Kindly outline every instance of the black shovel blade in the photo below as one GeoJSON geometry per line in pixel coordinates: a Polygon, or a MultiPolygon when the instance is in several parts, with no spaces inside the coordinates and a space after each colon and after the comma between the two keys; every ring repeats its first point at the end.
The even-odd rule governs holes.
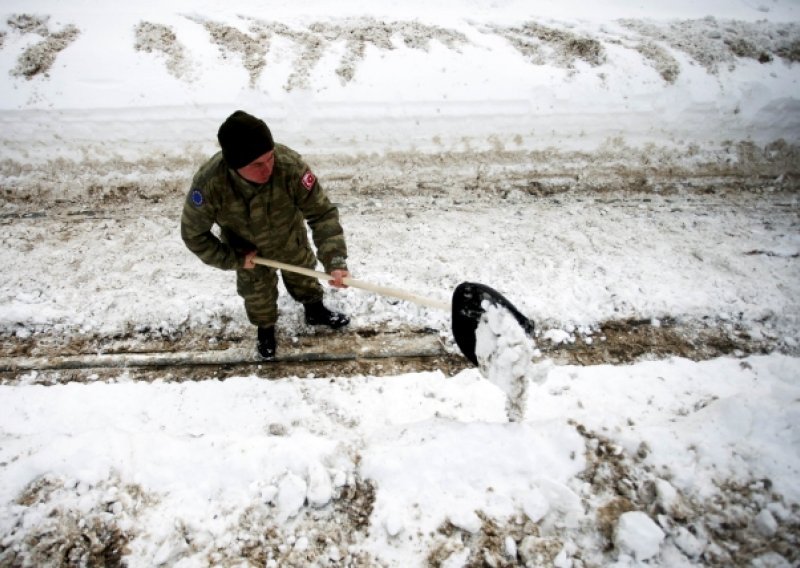
{"type": "Polygon", "coordinates": [[[452,303],[452,320],[453,334],[457,344],[466,358],[477,366],[478,362],[475,351],[476,345],[476,331],[485,310],[483,306],[484,301],[507,309],[515,318],[528,335],[532,337],[534,332],[534,323],[526,317],[507,299],[499,292],[487,286],[477,283],[464,282],[457,286],[453,294],[452,303]]]}

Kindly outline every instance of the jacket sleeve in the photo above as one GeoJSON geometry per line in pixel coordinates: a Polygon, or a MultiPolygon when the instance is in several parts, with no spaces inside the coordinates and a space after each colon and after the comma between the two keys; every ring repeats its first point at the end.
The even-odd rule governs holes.
{"type": "Polygon", "coordinates": [[[243,265],[243,261],[230,246],[224,243],[211,232],[216,218],[216,211],[212,204],[208,202],[202,189],[194,188],[189,193],[185,201],[181,218],[181,236],[188,249],[201,259],[204,263],[217,268],[228,270],[235,269],[243,265]]]}
{"type": "Polygon", "coordinates": [[[313,240],[317,250],[317,256],[327,272],[337,269],[347,269],[347,251],[343,229],[339,220],[339,213],[337,207],[332,204],[316,178],[307,166],[300,174],[293,189],[296,193],[296,201],[311,230],[313,240]]]}

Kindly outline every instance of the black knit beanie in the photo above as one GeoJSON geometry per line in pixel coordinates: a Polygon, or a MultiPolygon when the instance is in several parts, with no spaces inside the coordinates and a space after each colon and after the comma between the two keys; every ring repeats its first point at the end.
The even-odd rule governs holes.
{"type": "Polygon", "coordinates": [[[225,120],[218,130],[218,140],[222,150],[223,157],[230,168],[237,169],[244,167],[262,155],[274,149],[274,142],[270,131],[265,122],[241,110],[237,110],[225,120]]]}

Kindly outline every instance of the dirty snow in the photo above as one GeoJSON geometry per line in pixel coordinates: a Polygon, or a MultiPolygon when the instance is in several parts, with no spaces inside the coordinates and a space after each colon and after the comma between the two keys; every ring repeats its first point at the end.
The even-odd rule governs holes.
{"type": "MultiPolygon", "coordinates": [[[[0,565],[258,566],[673,565],[796,565],[800,531],[800,358],[798,174],[800,8],[794,1],[680,1],[654,6],[633,1],[471,2],[379,4],[304,2],[139,2],[132,4],[9,0],[0,18],[0,258],[0,337],[4,360],[32,351],[44,356],[124,342],[133,350],[154,336],[166,344],[196,334],[203,349],[251,334],[230,274],[207,268],[183,248],[177,231],[178,213],[192,173],[215,148],[214,132],[223,118],[239,107],[263,116],[279,139],[303,153],[340,208],[356,277],[446,301],[459,281],[482,281],[501,291],[537,323],[539,347],[603,348],[602,321],[664,329],[673,324],[706,325],[763,345],[763,354],[747,356],[709,341],[710,361],[650,356],[629,365],[568,366],[533,357],[535,347],[496,312],[481,327],[488,380],[476,369],[375,376],[261,378],[259,369],[222,381],[180,368],[155,370],[142,382],[126,371],[76,382],[10,371],[0,392],[0,565]]],[[[352,332],[435,329],[452,352],[448,313],[347,289],[327,292],[326,301],[352,314],[352,332]]],[[[282,342],[315,336],[285,293],[280,302],[282,342]]]]}

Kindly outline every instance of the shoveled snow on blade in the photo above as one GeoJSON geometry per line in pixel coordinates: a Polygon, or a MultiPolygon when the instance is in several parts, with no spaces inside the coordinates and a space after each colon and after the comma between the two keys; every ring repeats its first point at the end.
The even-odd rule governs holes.
{"type": "Polygon", "coordinates": [[[542,363],[533,362],[541,356],[532,338],[527,335],[513,314],[503,307],[484,302],[484,313],[476,330],[476,354],[482,375],[502,390],[507,395],[506,410],[509,421],[516,422],[523,420],[525,416],[528,381],[543,382],[547,375],[542,363]]]}

